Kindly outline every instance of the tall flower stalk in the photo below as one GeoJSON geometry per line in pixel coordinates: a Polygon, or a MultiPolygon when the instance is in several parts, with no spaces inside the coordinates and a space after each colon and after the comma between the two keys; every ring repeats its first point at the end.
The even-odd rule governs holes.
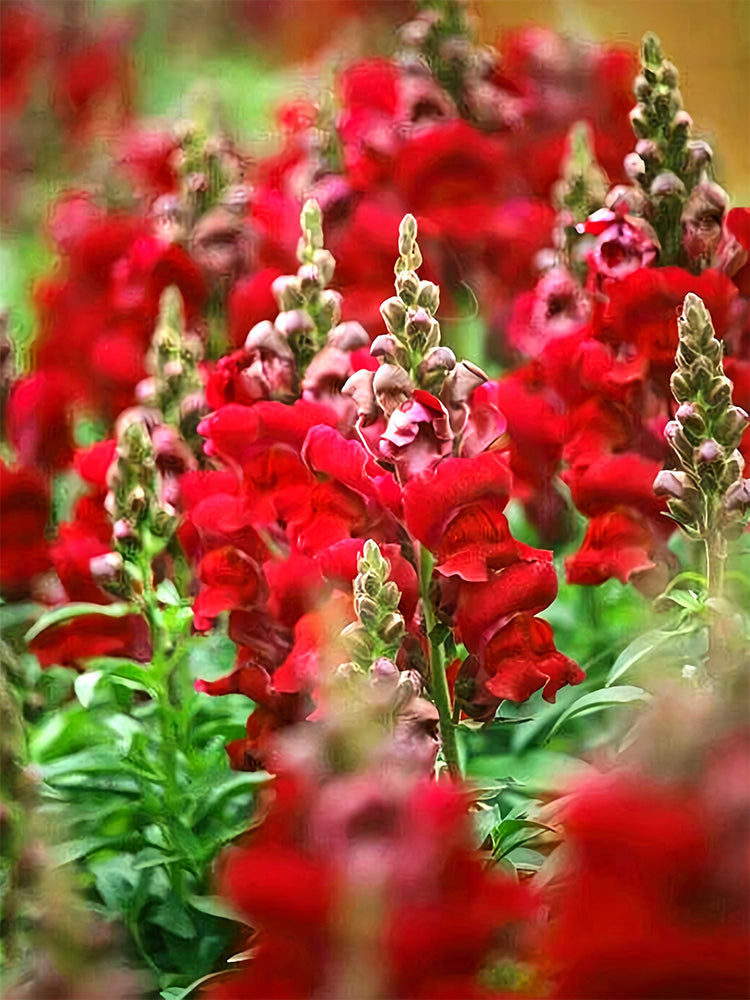
{"type": "MultiPolygon", "coordinates": [[[[671,390],[679,406],[665,430],[665,435],[678,459],[679,467],[673,470],[662,470],[655,482],[656,493],[667,496],[669,511],[690,538],[701,541],[705,547],[706,587],[710,607],[720,615],[723,598],[727,543],[741,535],[750,502],[750,481],[741,477],[744,461],[739,447],[743,433],[749,422],[747,412],[732,404],[732,382],[725,375],[722,363],[723,345],[716,339],[711,318],[702,300],[690,292],[684,300],[682,314],[678,320],[679,342],[676,358],[676,369],[671,378],[671,390]]],[[[717,619],[710,630],[708,667],[711,674],[720,670],[723,653],[722,630],[717,619]]]]}

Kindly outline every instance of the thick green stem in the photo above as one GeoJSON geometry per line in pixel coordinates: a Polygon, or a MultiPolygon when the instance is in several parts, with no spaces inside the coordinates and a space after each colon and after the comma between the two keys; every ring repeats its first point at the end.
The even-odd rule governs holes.
{"type": "Polygon", "coordinates": [[[433,563],[432,555],[426,547],[420,545],[420,587],[426,631],[430,644],[430,677],[431,693],[439,714],[443,756],[447,764],[449,773],[454,780],[458,780],[462,777],[451,702],[447,679],[442,644],[433,642],[431,637],[435,624],[435,618],[430,591],[433,563]]]}

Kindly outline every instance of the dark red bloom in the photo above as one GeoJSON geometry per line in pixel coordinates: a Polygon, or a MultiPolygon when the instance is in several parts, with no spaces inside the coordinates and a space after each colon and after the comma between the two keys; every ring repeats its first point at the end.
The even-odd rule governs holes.
{"type": "Polygon", "coordinates": [[[574,685],[581,682],[585,675],[575,662],[557,651],[551,626],[545,620],[520,613],[482,644],[479,655],[480,663],[487,676],[485,687],[495,697],[521,703],[542,687],[545,701],[554,702],[557,691],[566,684],[574,685]]]}
{"type": "Polygon", "coordinates": [[[741,731],[712,745],[714,752],[694,780],[657,781],[639,771],[622,771],[595,780],[574,792],[565,810],[566,856],[557,890],[552,897],[552,919],[538,947],[553,976],[553,997],[562,1000],[675,1000],[686,997],[739,998],[750,991],[750,888],[747,852],[750,780],[747,731],[741,731]]]}
{"type": "Polygon", "coordinates": [[[129,615],[122,617],[112,617],[101,614],[86,614],[46,629],[29,643],[30,650],[35,653],[42,667],[59,665],[83,668],[87,659],[98,656],[124,657],[145,663],[151,660],[151,650],[148,625],[140,615],[129,615]]]}
{"type": "Polygon", "coordinates": [[[0,588],[5,599],[19,600],[29,596],[34,576],[52,567],[45,532],[50,512],[50,488],[44,477],[35,469],[17,465],[9,467],[0,459],[0,509],[2,513],[0,520],[0,588]]]}
{"type": "Polygon", "coordinates": [[[557,597],[558,583],[551,552],[540,550],[530,550],[529,554],[501,570],[490,572],[486,582],[460,584],[455,617],[457,634],[471,652],[478,652],[482,642],[489,634],[503,627],[515,614],[524,613],[534,615],[544,610],[557,597]]]}

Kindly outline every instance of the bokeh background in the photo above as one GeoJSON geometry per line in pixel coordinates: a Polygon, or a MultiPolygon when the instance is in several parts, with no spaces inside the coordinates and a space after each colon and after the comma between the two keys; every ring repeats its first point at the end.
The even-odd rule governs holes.
{"type": "MultiPolygon", "coordinates": [[[[141,117],[192,117],[198,102],[211,107],[251,156],[269,153],[275,142],[274,112],[280,103],[296,96],[316,97],[332,81],[337,67],[358,55],[393,52],[396,26],[407,20],[417,5],[410,0],[40,0],[27,4],[53,22],[67,24],[71,35],[90,30],[115,34],[133,66],[129,93],[123,96],[141,117]]],[[[685,108],[692,114],[696,133],[714,146],[717,179],[729,192],[734,205],[750,204],[750,0],[474,0],[480,39],[492,44],[505,28],[532,23],[588,39],[637,46],[646,30],[657,32],[666,54],[679,68],[685,108]]],[[[20,132],[5,128],[0,185],[2,207],[0,257],[0,307],[7,309],[17,345],[30,342],[34,318],[29,295],[34,279],[50,265],[50,251],[39,232],[49,204],[74,176],[86,177],[86,166],[49,138],[50,93],[55,81],[37,77],[33,97],[20,132]]],[[[103,107],[99,123],[102,141],[117,128],[111,107],[103,107]]],[[[6,13],[10,0],[0,0],[0,13],[6,13]]]]}

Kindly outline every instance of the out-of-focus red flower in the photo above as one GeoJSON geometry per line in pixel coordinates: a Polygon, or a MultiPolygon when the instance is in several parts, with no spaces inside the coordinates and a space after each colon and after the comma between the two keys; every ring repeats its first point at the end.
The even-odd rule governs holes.
{"type": "Polygon", "coordinates": [[[678,342],[677,321],[678,311],[688,291],[693,292],[706,303],[719,338],[731,328],[733,302],[736,298],[737,290],[727,276],[711,268],[697,276],[677,267],[651,268],[646,267],[633,271],[621,280],[608,280],[603,288],[608,298],[599,326],[599,336],[614,343],[633,343],[641,354],[654,364],[667,366],[671,373],[678,342]]]}
{"type": "Polygon", "coordinates": [[[694,780],[658,781],[636,770],[617,772],[595,780],[574,792],[565,810],[566,848],[558,885],[551,897],[552,919],[538,947],[553,977],[553,997],[563,1000],[668,1000],[690,996],[728,998],[744,997],[750,989],[750,876],[747,858],[750,774],[747,730],[719,739],[694,780]]]}
{"type": "Polygon", "coordinates": [[[46,480],[36,469],[18,465],[9,467],[0,459],[0,507],[2,514],[0,521],[0,586],[5,599],[18,600],[30,596],[32,583],[34,576],[50,568],[51,563],[45,531],[50,513],[50,489],[46,480]]]}
{"type": "Polygon", "coordinates": [[[657,559],[658,543],[652,527],[633,509],[615,508],[616,509],[592,517],[588,525],[585,537],[578,551],[566,560],[566,574],[568,582],[574,584],[597,585],[611,578],[617,579],[623,584],[628,582],[634,574],[641,574],[655,567],[657,559]]]}
{"type": "Polygon", "coordinates": [[[249,843],[228,856],[222,877],[223,891],[259,931],[254,959],[236,975],[210,990],[211,1000],[279,996],[311,997],[322,992],[339,994],[368,977],[379,996],[411,999],[448,996],[482,997],[477,974],[485,958],[504,936],[504,952],[513,954],[513,925],[534,917],[536,902],[529,889],[485,868],[471,849],[465,797],[450,786],[424,781],[406,783],[383,769],[372,773],[333,776],[319,788],[307,775],[284,773],[277,779],[275,800],[268,817],[249,843]],[[374,940],[379,942],[376,959],[363,966],[374,940]],[[378,906],[366,907],[364,901],[377,899],[378,906]],[[415,947],[422,961],[414,963],[415,947]]]}
{"type": "Polygon", "coordinates": [[[39,6],[21,2],[5,2],[0,7],[0,109],[4,114],[17,113],[22,109],[29,96],[34,73],[44,58],[50,41],[50,32],[39,6]]]}
{"type": "Polygon", "coordinates": [[[72,461],[74,452],[72,419],[76,408],[86,400],[85,384],[77,372],[63,369],[49,370],[39,371],[16,382],[11,390],[6,413],[8,436],[21,462],[49,471],[67,466],[72,461]]]}
{"type": "Polygon", "coordinates": [[[145,663],[151,660],[151,649],[148,626],[145,620],[139,615],[129,615],[122,617],[112,617],[101,614],[86,614],[44,630],[29,643],[30,650],[35,653],[42,667],[59,665],[83,668],[87,659],[98,656],[124,657],[145,663]]]}

